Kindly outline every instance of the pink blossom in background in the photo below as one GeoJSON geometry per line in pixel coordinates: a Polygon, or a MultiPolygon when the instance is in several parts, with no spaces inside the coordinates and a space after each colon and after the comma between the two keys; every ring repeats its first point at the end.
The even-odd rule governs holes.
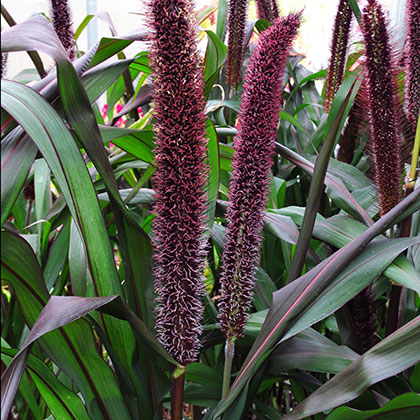
{"type": "Polygon", "coordinates": [[[101,115],[105,122],[107,120],[107,116],[108,106],[107,104],[104,104],[101,110],[101,115]]]}
{"type": "MultiPolygon", "coordinates": [[[[108,121],[107,112],[108,114],[108,105],[106,104],[102,107],[101,111],[101,115],[105,123],[109,122],[108,121]]],[[[115,126],[120,127],[124,126],[127,121],[127,117],[123,116],[116,121],[115,126]]],[[[123,108],[123,104],[119,103],[114,106],[114,110],[113,114],[115,115],[118,114],[123,108]]]]}

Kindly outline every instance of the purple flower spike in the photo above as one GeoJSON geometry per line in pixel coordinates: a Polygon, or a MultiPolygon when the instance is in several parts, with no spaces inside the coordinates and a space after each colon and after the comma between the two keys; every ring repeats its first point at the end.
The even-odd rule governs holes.
{"type": "Polygon", "coordinates": [[[405,108],[408,120],[415,128],[420,110],[420,0],[407,0],[407,38],[405,56],[405,69],[406,73],[405,88],[405,108]]]}
{"type": "Polygon", "coordinates": [[[347,48],[352,17],[352,11],[348,0],[340,0],[335,20],[331,48],[331,53],[328,72],[326,88],[326,98],[324,104],[325,111],[329,113],[332,101],[343,80],[345,68],[347,48]]]}
{"type": "Polygon", "coordinates": [[[240,83],[241,75],[241,70],[244,57],[244,43],[246,20],[247,4],[247,0],[229,0],[228,25],[228,38],[227,53],[226,82],[231,86],[235,86],[240,83]]]}
{"type": "Polygon", "coordinates": [[[292,14],[287,17],[275,20],[272,26],[263,32],[252,56],[245,79],[241,106],[238,118],[238,133],[235,139],[235,147],[232,178],[230,184],[230,202],[227,212],[227,225],[221,274],[221,295],[219,303],[219,325],[227,340],[232,341],[241,336],[247,317],[247,311],[252,301],[255,267],[259,257],[259,250],[263,225],[263,216],[270,177],[270,169],[272,162],[272,154],[276,140],[277,126],[282,100],[282,81],[286,62],[290,48],[295,37],[300,23],[300,14],[292,14]]]}
{"type": "Polygon", "coordinates": [[[202,68],[197,46],[197,36],[193,2],[189,0],[154,0],[149,3],[149,22],[152,32],[152,43],[150,51],[150,60],[154,73],[154,106],[156,146],[155,153],[156,173],[154,179],[156,193],[154,236],[155,290],[157,294],[156,329],[158,338],[165,348],[176,360],[184,365],[197,359],[200,345],[198,337],[201,332],[200,322],[203,309],[201,301],[203,288],[205,211],[207,198],[205,193],[206,171],[204,160],[206,155],[205,124],[202,68]]]}
{"type": "Polygon", "coordinates": [[[375,158],[376,180],[380,199],[381,215],[385,214],[399,202],[401,193],[401,179],[400,144],[397,110],[398,102],[394,67],[384,13],[377,0],[369,0],[363,12],[362,21],[362,30],[365,42],[366,53],[367,99],[369,119],[369,132],[375,158]]]}
{"type": "Polygon", "coordinates": [[[278,18],[279,16],[279,12],[277,2],[277,0],[256,0],[257,10],[258,15],[259,19],[263,19],[267,20],[271,22],[278,18]]]}
{"type": "Polygon", "coordinates": [[[76,57],[76,52],[74,42],[74,35],[72,29],[71,16],[67,0],[51,0],[52,21],[54,28],[70,59],[70,60],[74,60],[76,57]]]}

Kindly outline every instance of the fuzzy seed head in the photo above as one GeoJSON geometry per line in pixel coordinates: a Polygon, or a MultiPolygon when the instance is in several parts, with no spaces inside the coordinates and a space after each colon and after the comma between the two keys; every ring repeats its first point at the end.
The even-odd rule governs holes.
{"type": "Polygon", "coordinates": [[[155,156],[156,170],[154,180],[156,195],[154,230],[155,291],[157,295],[156,330],[158,338],[169,353],[180,363],[185,364],[196,360],[200,346],[198,337],[201,332],[201,326],[204,259],[204,240],[206,200],[205,187],[207,174],[204,162],[206,154],[205,125],[202,68],[197,46],[197,36],[193,2],[189,0],[154,0],[149,3],[149,25],[152,32],[151,38],[150,61],[154,74],[154,114],[156,121],[154,126],[156,142],[155,156]]]}
{"type": "Polygon", "coordinates": [[[326,98],[324,104],[325,111],[329,112],[331,105],[333,99],[343,80],[346,61],[346,55],[352,16],[352,11],[348,0],[340,0],[335,19],[332,41],[331,48],[331,53],[327,78],[326,91],[326,98]]]}
{"type": "MultiPolygon", "coordinates": [[[[1,78],[2,80],[5,76],[6,72],[6,67],[7,57],[5,53],[1,53],[0,57],[1,61],[0,64],[1,78]]],[[[2,31],[3,29],[2,27],[0,30],[2,31]]]]}
{"type": "Polygon", "coordinates": [[[52,22],[55,30],[68,55],[71,61],[76,58],[76,52],[74,42],[74,35],[72,29],[71,15],[67,0],[51,0],[51,6],[52,22]]]}
{"type": "Polygon", "coordinates": [[[228,35],[226,75],[226,81],[231,87],[240,84],[242,64],[244,59],[244,43],[246,23],[247,0],[229,0],[228,23],[228,35]]]}
{"type": "Polygon", "coordinates": [[[3,79],[5,77],[6,71],[6,55],[5,53],[1,53],[1,58],[0,56],[1,61],[0,66],[1,75],[1,79],[3,79]]]}
{"type": "Polygon", "coordinates": [[[367,100],[370,125],[369,129],[375,161],[376,179],[380,199],[381,215],[385,214],[399,202],[401,193],[400,179],[401,174],[400,142],[397,111],[398,102],[394,67],[384,13],[377,0],[370,0],[362,13],[362,30],[365,42],[366,52],[367,100]]]}
{"type": "Polygon", "coordinates": [[[258,18],[267,20],[271,22],[278,18],[279,16],[279,11],[278,9],[277,0],[256,0],[258,18]]]}
{"type": "Polygon", "coordinates": [[[412,126],[416,127],[418,117],[420,110],[420,0],[407,0],[407,35],[405,57],[405,70],[406,74],[405,85],[405,108],[408,119],[412,126]]]}
{"type": "Polygon", "coordinates": [[[238,133],[235,139],[235,149],[233,161],[233,171],[230,183],[230,200],[227,212],[227,224],[221,272],[221,296],[219,302],[219,325],[227,340],[233,340],[241,336],[247,317],[247,311],[252,302],[255,268],[259,258],[259,250],[263,225],[263,216],[270,177],[270,171],[277,130],[278,116],[280,111],[282,98],[282,79],[291,44],[296,36],[300,21],[300,14],[292,14],[287,17],[275,20],[272,26],[264,31],[252,56],[244,82],[244,90],[238,120],[238,133]]]}

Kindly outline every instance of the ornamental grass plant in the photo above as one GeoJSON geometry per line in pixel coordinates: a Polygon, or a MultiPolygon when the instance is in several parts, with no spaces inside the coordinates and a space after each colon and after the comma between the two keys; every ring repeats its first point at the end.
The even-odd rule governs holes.
{"type": "Polygon", "coordinates": [[[113,32],[85,52],[78,41],[87,24],[70,21],[72,1],[51,1],[51,9],[18,23],[2,4],[1,157],[1,226],[2,420],[121,420],[362,419],[367,418],[416,419],[420,412],[420,184],[418,180],[420,137],[418,90],[419,1],[408,0],[400,24],[406,27],[406,39],[400,52],[396,47],[382,0],[367,0],[361,10],[355,0],[339,0],[331,37],[331,59],[323,70],[311,72],[298,45],[300,23],[312,18],[304,10],[284,14],[278,1],[256,1],[256,9],[245,1],[218,0],[198,12],[192,0],[149,0],[138,3],[138,13],[148,17],[145,25],[128,34],[113,32]],[[17,51],[28,53],[34,66],[12,77],[7,61],[17,51]],[[54,60],[54,66],[44,64],[45,53],[54,60]],[[123,52],[129,46],[138,50],[132,55],[123,52]]]}

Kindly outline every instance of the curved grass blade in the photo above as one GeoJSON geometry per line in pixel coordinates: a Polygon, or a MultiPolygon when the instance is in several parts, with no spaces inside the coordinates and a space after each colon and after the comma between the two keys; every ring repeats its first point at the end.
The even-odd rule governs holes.
{"type": "Polygon", "coordinates": [[[57,60],[58,83],[63,107],[69,122],[76,136],[88,154],[105,184],[110,198],[120,237],[120,248],[123,258],[126,281],[130,285],[129,300],[130,305],[148,325],[152,326],[153,294],[151,276],[151,245],[148,237],[132,218],[120,195],[113,171],[103,144],[102,138],[86,93],[79,78],[68,60],[62,62],[57,60]],[[141,262],[144,267],[139,267],[141,262]],[[81,114],[85,118],[80,118],[81,114]]]}
{"type": "MultiPolygon", "coordinates": [[[[47,337],[41,337],[39,342],[42,348],[54,362],[70,376],[80,390],[92,419],[105,420],[112,420],[120,415],[129,420],[130,416],[114,376],[111,370],[98,354],[90,325],[85,320],[79,320],[56,331],[52,332],[47,337]],[[104,382],[107,386],[103,387],[104,382]]],[[[27,325],[32,328],[38,317],[49,298],[39,263],[29,244],[21,237],[13,233],[3,231],[1,235],[1,277],[11,285],[27,325]]],[[[6,379],[2,377],[2,395],[9,400],[13,400],[12,390],[5,394],[7,385],[6,379]]],[[[23,368],[23,363],[17,366],[23,368]]]]}
{"type": "Polygon", "coordinates": [[[212,226],[214,219],[219,188],[220,180],[220,157],[219,144],[216,131],[213,122],[209,119],[206,120],[207,140],[207,158],[209,169],[209,175],[207,189],[208,194],[207,217],[207,223],[210,230],[212,226]]]}
{"type": "MultiPolygon", "coordinates": [[[[358,201],[354,198],[340,178],[333,174],[337,172],[332,167],[333,171],[327,171],[324,179],[324,183],[327,188],[326,192],[329,196],[339,207],[343,208],[346,212],[367,225],[374,224],[368,213],[358,201]]],[[[281,144],[276,143],[276,152],[312,176],[314,169],[314,164],[300,155],[281,144]]],[[[220,143],[222,159],[225,155],[230,160],[233,153],[233,148],[220,143]]],[[[237,130],[232,128],[225,129],[221,128],[217,128],[217,132],[228,135],[236,136],[237,130]]]]}
{"type": "Polygon", "coordinates": [[[151,102],[153,93],[152,86],[147,83],[140,88],[136,97],[132,97],[117,114],[113,116],[113,122],[118,120],[122,116],[130,112],[131,110],[136,109],[141,106],[145,105],[151,102]]]}
{"type": "Polygon", "coordinates": [[[338,373],[356,359],[359,355],[348,347],[338,345],[313,329],[309,328],[286,341],[282,342],[272,353],[267,370],[267,375],[280,376],[284,370],[298,369],[324,373],[338,373]]]}
{"type": "Polygon", "coordinates": [[[327,420],[340,420],[344,419],[349,420],[379,420],[412,419],[417,418],[420,414],[420,395],[415,393],[408,393],[399,396],[393,399],[379,409],[363,411],[353,409],[346,407],[340,407],[333,411],[327,418],[327,420]]]}
{"type": "Polygon", "coordinates": [[[36,155],[37,149],[36,145],[32,140],[20,127],[6,136],[1,142],[1,169],[2,173],[1,182],[1,227],[8,217],[11,210],[25,182],[36,155]]]}
{"type": "Polygon", "coordinates": [[[140,160],[152,164],[154,158],[153,154],[154,144],[154,134],[152,130],[139,130],[104,126],[100,126],[101,135],[104,142],[111,142],[123,150],[140,160]]]}
{"type": "MultiPolygon", "coordinates": [[[[311,302],[315,297],[316,293],[327,286],[363,249],[375,237],[391,226],[400,215],[409,207],[414,213],[419,205],[420,189],[417,189],[400,203],[392,210],[364,232],[364,233],[300,278],[299,282],[294,282],[288,286],[294,298],[289,300],[284,304],[280,313],[274,316],[274,303],[266,320],[266,324],[270,323],[272,326],[263,329],[251,349],[235,381],[226,397],[220,404],[214,416],[220,416],[235,399],[253,374],[257,366],[271,348],[286,332],[286,328],[290,325],[291,319],[305,312],[303,301],[311,302]],[[298,290],[297,285],[301,284],[298,290]]],[[[299,330],[306,328],[309,324],[299,330]]],[[[337,307],[332,309],[333,312],[337,307]]]]}
{"type": "MultiPolygon", "coordinates": [[[[341,179],[331,174],[327,171],[324,181],[328,194],[331,198],[334,201],[341,207],[345,209],[349,214],[368,225],[374,224],[368,213],[364,209],[354,198],[343,183],[341,179]]],[[[277,152],[291,162],[302,169],[309,174],[312,175],[314,171],[314,164],[304,158],[286,147],[277,143],[276,148],[277,152]]]]}
{"type": "MultiPolygon", "coordinates": [[[[154,305],[153,284],[151,276],[151,258],[152,250],[149,238],[132,217],[120,195],[113,171],[103,144],[98,126],[86,92],[72,65],[68,60],[64,61],[57,60],[57,69],[59,89],[62,103],[68,121],[78,139],[86,151],[102,179],[108,192],[118,230],[119,246],[124,267],[127,300],[130,306],[147,325],[153,326],[153,309],[154,305]]],[[[134,354],[134,338],[129,334],[128,325],[124,325],[118,320],[108,319],[106,331],[115,351],[125,368],[128,375],[135,386],[139,395],[145,392],[139,379],[131,367],[134,354]],[[123,330],[125,337],[121,339],[123,330]]],[[[146,416],[153,412],[153,407],[142,406],[138,409],[146,416]]],[[[139,358],[144,361],[145,366],[149,364],[148,355],[139,350],[140,354],[139,358]]],[[[148,375],[151,389],[155,387],[153,375],[148,375]]],[[[103,289],[96,296],[104,296],[114,292],[109,291],[105,294],[103,289]]],[[[153,401],[154,406],[159,402],[153,401]]]]}
{"type": "MultiPolygon", "coordinates": [[[[341,248],[366,230],[364,225],[344,215],[337,215],[330,218],[317,221],[314,228],[313,236],[323,241],[332,245],[337,248],[341,248]]],[[[401,255],[384,271],[384,275],[390,279],[419,293],[420,293],[420,274],[409,260],[405,257],[401,255]]]]}
{"type": "Polygon", "coordinates": [[[2,105],[22,126],[35,142],[52,170],[74,218],[77,222],[85,242],[93,277],[95,278],[99,294],[105,294],[120,293],[119,279],[115,267],[111,246],[102,215],[94,189],[82,157],[74,140],[62,121],[48,103],[37,93],[27,86],[6,80],[2,82],[2,105]]]}
{"type": "MultiPolygon", "coordinates": [[[[10,29],[2,31],[1,46],[2,50],[7,51],[21,51],[40,50],[50,55],[56,59],[68,59],[62,54],[63,49],[53,29],[44,16],[34,16],[10,29]],[[49,41],[45,44],[42,42],[45,38],[49,41]]],[[[91,69],[106,60],[126,47],[136,40],[143,40],[148,36],[144,30],[140,30],[131,34],[114,38],[103,38],[84,55],[72,63],[78,74],[85,73],[88,68],[91,69]]],[[[40,92],[50,103],[57,98],[57,76],[54,68],[45,78],[34,84],[33,89],[40,92]]],[[[2,111],[1,124],[6,133],[10,132],[16,125],[13,119],[7,113],[2,111]]],[[[112,67],[118,67],[120,64],[111,64],[112,67]]],[[[107,86],[104,83],[102,87],[107,86]]]]}
{"type": "Polygon", "coordinates": [[[20,379],[21,375],[16,374],[16,371],[21,374],[26,366],[27,361],[32,344],[46,334],[77,320],[92,311],[104,307],[103,310],[110,314],[127,320],[137,334],[148,347],[151,350],[157,355],[174,366],[181,367],[164,349],[154,336],[141,320],[132,312],[119,296],[114,296],[95,298],[52,296],[42,310],[38,317],[22,347],[13,359],[2,376],[2,400],[10,410],[11,401],[16,392],[20,379]]]}
{"type": "Polygon", "coordinates": [[[283,420],[293,420],[302,419],[317,413],[331,409],[348,402],[360,395],[370,386],[405,370],[420,361],[420,354],[418,350],[418,344],[420,340],[420,316],[418,316],[358,358],[347,367],[318,389],[296,407],[292,412],[285,416],[283,420]]]}
{"type": "Polygon", "coordinates": [[[206,30],[208,41],[207,47],[205,55],[204,68],[204,79],[205,83],[204,90],[204,95],[207,99],[211,92],[214,83],[225,61],[226,57],[226,47],[216,34],[210,30],[206,30]]]}
{"type": "MultiPolygon", "coordinates": [[[[64,420],[89,420],[90,418],[87,413],[80,398],[60,382],[48,366],[44,364],[41,360],[36,357],[31,355],[28,360],[26,368],[41,395],[54,417],[64,420]]],[[[6,355],[10,360],[18,354],[18,350],[2,348],[2,356],[6,355]]]]}
{"type": "Polygon", "coordinates": [[[111,63],[104,63],[103,65],[97,66],[89,70],[81,76],[81,79],[84,87],[88,95],[89,101],[90,103],[94,103],[103,93],[130,65],[133,61],[131,58],[126,60],[121,60],[111,63]]]}
{"type": "Polygon", "coordinates": [[[46,18],[40,14],[21,23],[3,31],[2,30],[1,49],[5,52],[27,50],[37,50],[42,51],[51,56],[60,59],[67,59],[66,52],[54,30],[50,30],[51,26],[46,18]]]}
{"type": "Polygon", "coordinates": [[[354,99],[361,82],[354,77],[349,77],[342,85],[338,91],[337,96],[332,105],[331,112],[327,121],[325,140],[319,155],[315,164],[302,226],[299,236],[291,266],[288,273],[286,283],[289,283],[301,275],[306,256],[313,230],[323,189],[325,176],[327,171],[329,161],[337,137],[344,122],[349,106],[354,99]],[[336,100],[344,96],[344,99],[341,104],[336,100]]]}

